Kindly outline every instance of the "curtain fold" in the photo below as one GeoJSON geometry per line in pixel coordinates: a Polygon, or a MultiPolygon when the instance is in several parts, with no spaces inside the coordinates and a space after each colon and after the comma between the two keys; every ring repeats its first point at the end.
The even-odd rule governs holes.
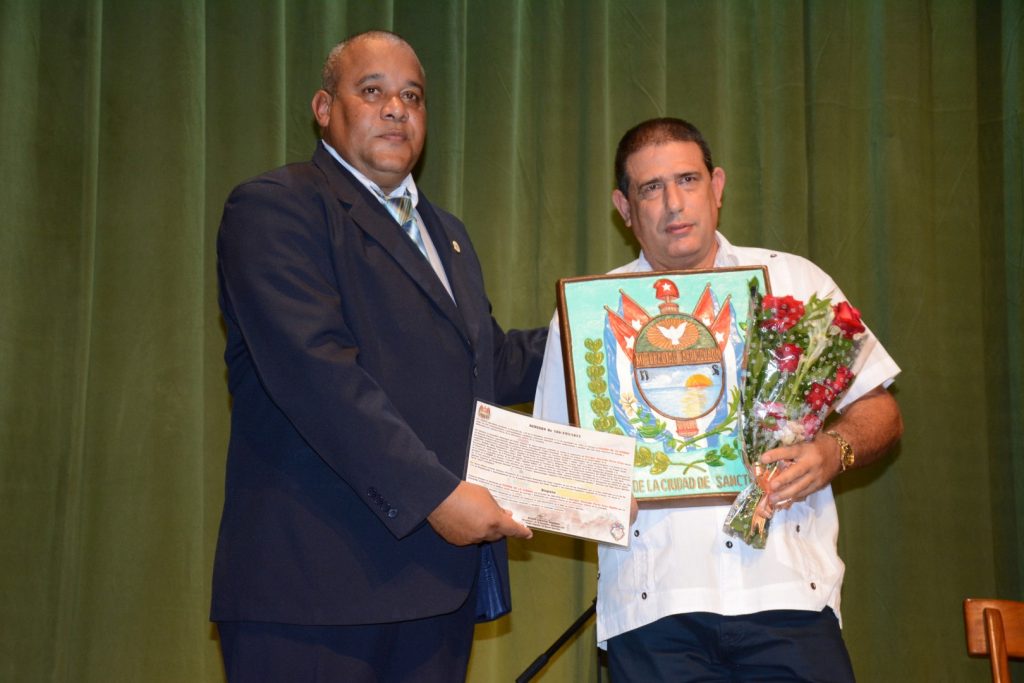
{"type": "MultiPolygon", "coordinates": [[[[230,412],[223,360],[224,335],[216,300],[215,235],[224,199],[234,184],[274,166],[309,158],[317,139],[309,105],[326,52],[342,37],[369,28],[394,29],[414,44],[427,72],[430,133],[417,180],[428,196],[464,219],[480,254],[496,316],[507,328],[547,324],[553,310],[556,278],[604,272],[635,257],[636,244],[610,205],[615,145],[625,129],[650,116],[680,116],[700,126],[728,177],[720,228],[733,241],[807,255],[832,274],[903,369],[894,388],[908,428],[889,459],[837,482],[846,577],[843,596],[844,633],[861,681],[959,681],[983,677],[988,664],[966,657],[959,601],[968,596],[1024,599],[1024,61],[1024,4],[1019,0],[870,0],[858,3],[733,0],[434,0],[260,0],[10,0],[0,5],[0,557],[0,679],[20,681],[221,681],[216,635],[206,617],[230,412]]],[[[470,681],[513,679],[589,605],[595,593],[596,553],[592,544],[539,532],[531,542],[510,542],[514,612],[477,630],[470,681]]],[[[543,681],[594,680],[598,668],[592,623],[543,671],[543,681]]]]}

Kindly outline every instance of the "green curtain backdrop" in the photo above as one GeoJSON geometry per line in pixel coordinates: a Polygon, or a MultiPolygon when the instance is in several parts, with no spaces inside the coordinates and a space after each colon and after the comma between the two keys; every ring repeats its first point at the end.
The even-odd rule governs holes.
{"type": "MultiPolygon", "coordinates": [[[[235,183],[273,166],[310,157],[315,139],[309,103],[327,49],[346,34],[374,27],[394,29],[414,43],[427,70],[430,133],[418,180],[432,199],[464,218],[483,260],[496,315],[507,326],[545,325],[553,309],[556,278],[605,271],[634,257],[636,248],[610,204],[614,145],[626,128],[651,115],[679,115],[702,127],[728,177],[721,229],[734,241],[808,255],[833,275],[904,369],[895,389],[907,424],[902,444],[886,462],[843,477],[837,486],[847,578],[843,596],[845,635],[862,681],[986,681],[987,663],[966,657],[959,603],[966,595],[1024,599],[1024,114],[1024,9],[1020,0],[707,1],[316,0],[2,0],[0,18],[0,681],[222,681],[215,633],[206,620],[230,408],[221,356],[224,339],[216,303],[214,239],[223,200],[235,183]]],[[[511,544],[515,613],[478,629],[471,681],[511,680],[592,601],[596,550],[589,544],[539,532],[533,541],[511,544]]],[[[543,681],[592,681],[598,672],[592,624],[544,671],[543,681]]]]}

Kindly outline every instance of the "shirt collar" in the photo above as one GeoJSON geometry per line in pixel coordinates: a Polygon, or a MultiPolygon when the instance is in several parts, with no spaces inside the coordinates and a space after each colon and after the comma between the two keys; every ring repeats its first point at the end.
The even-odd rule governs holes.
{"type": "Polygon", "coordinates": [[[714,264],[714,268],[735,267],[740,265],[738,256],[733,246],[721,232],[716,231],[717,251],[714,264]]]}
{"type": "MultiPolygon", "coordinates": [[[[733,246],[722,233],[716,230],[715,237],[717,245],[717,249],[713,266],[714,268],[731,267],[739,266],[739,261],[733,246]]],[[[641,250],[639,257],[638,267],[644,271],[651,271],[653,269],[644,252],[641,250]]]]}
{"type": "MultiPolygon", "coordinates": [[[[322,139],[321,143],[328,152],[365,187],[383,202],[381,198],[387,196],[379,186],[347,162],[342,157],[332,146],[322,139]]],[[[399,186],[389,196],[400,196],[407,191],[415,208],[418,204],[418,190],[411,173],[405,177],[399,186]]]]}

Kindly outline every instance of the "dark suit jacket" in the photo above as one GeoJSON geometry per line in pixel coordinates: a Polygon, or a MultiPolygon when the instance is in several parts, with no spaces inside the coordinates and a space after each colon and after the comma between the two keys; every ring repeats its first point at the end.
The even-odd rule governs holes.
{"type": "MultiPolygon", "coordinates": [[[[457,307],[428,264],[376,198],[319,145],[311,162],[287,165],[238,186],[227,200],[218,238],[220,300],[228,337],[225,355],[233,404],[224,507],[215,562],[211,619],[308,624],[357,624],[390,622],[448,613],[463,604],[477,572],[479,547],[454,547],[438,536],[424,519],[451,493],[463,475],[475,399],[507,404],[531,401],[543,354],[544,330],[505,333],[492,318],[479,263],[462,222],[420,197],[418,208],[449,276],[457,307]]],[[[508,593],[505,545],[493,545],[506,597],[508,593]]]]}

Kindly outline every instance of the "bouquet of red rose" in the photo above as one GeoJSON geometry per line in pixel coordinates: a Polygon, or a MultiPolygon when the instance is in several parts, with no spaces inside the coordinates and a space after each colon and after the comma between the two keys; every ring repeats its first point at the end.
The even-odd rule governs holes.
{"type": "Polygon", "coordinates": [[[761,296],[756,280],[751,282],[751,304],[745,367],[741,382],[741,433],[744,457],[752,481],[737,497],[726,518],[725,530],[755,548],[764,549],[773,511],[767,495],[773,477],[782,463],[760,464],[760,456],[768,450],[813,439],[832,406],[854,378],[850,367],[859,344],[857,336],[865,330],[858,311],[845,301],[835,304],[814,295],[805,303],[790,297],[761,296]]]}

